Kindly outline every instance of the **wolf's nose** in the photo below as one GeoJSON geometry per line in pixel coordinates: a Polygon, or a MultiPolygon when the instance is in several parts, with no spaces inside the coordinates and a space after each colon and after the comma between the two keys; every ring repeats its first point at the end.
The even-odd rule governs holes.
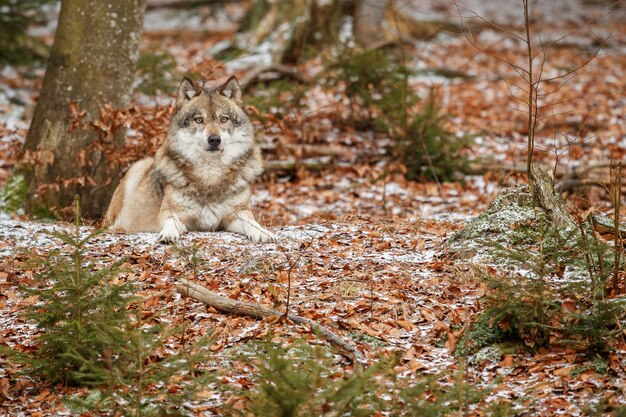
{"type": "Polygon", "coordinates": [[[220,136],[216,135],[210,135],[208,138],[208,144],[212,147],[220,146],[221,140],[220,136]]]}

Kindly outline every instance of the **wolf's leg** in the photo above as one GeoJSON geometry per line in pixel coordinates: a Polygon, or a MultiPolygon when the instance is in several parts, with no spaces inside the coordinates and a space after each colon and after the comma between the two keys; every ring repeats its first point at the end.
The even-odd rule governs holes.
{"type": "Polygon", "coordinates": [[[248,210],[243,210],[225,221],[225,230],[235,233],[243,234],[251,240],[255,242],[262,242],[275,241],[276,237],[272,233],[261,226],[254,218],[253,214],[248,210]]]}
{"type": "Polygon", "coordinates": [[[168,188],[165,189],[158,216],[158,223],[161,230],[156,241],[163,243],[176,243],[180,237],[187,229],[180,212],[177,208],[180,208],[173,202],[171,194],[172,190],[168,188]]]}
{"type": "Polygon", "coordinates": [[[186,227],[179,219],[174,213],[165,219],[162,223],[162,227],[157,239],[160,243],[177,243],[180,237],[187,229],[186,227]]]}

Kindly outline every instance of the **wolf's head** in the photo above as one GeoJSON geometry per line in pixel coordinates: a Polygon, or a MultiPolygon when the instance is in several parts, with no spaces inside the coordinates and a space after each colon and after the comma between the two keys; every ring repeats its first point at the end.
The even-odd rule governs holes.
{"type": "Polygon", "coordinates": [[[200,162],[220,160],[225,164],[229,164],[252,151],[254,144],[253,126],[242,107],[241,89],[236,78],[232,77],[222,85],[215,89],[199,89],[188,78],[184,78],[180,84],[178,96],[176,103],[176,111],[171,123],[166,145],[193,162],[200,162]]]}

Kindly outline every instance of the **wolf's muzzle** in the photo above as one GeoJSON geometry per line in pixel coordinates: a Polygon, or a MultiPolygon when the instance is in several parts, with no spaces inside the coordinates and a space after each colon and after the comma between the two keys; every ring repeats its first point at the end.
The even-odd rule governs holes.
{"type": "Polygon", "coordinates": [[[210,135],[207,140],[208,142],[210,152],[211,151],[218,151],[221,143],[221,139],[220,136],[216,135],[210,135]]]}

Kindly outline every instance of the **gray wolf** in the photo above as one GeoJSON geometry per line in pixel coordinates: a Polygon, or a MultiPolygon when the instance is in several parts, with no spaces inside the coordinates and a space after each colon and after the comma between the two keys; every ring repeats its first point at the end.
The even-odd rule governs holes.
{"type": "Polygon", "coordinates": [[[255,145],[253,126],[243,108],[241,89],[236,77],[232,77],[216,89],[197,88],[193,82],[185,77],[180,84],[175,110],[164,142],[154,157],[147,158],[133,164],[113,194],[105,219],[113,231],[126,232],[159,232],[158,241],[166,243],[175,243],[184,232],[193,230],[200,231],[224,230],[245,235],[253,241],[275,241],[274,235],[257,223],[250,209],[251,184],[262,172],[262,161],[260,149],[255,145]]]}

